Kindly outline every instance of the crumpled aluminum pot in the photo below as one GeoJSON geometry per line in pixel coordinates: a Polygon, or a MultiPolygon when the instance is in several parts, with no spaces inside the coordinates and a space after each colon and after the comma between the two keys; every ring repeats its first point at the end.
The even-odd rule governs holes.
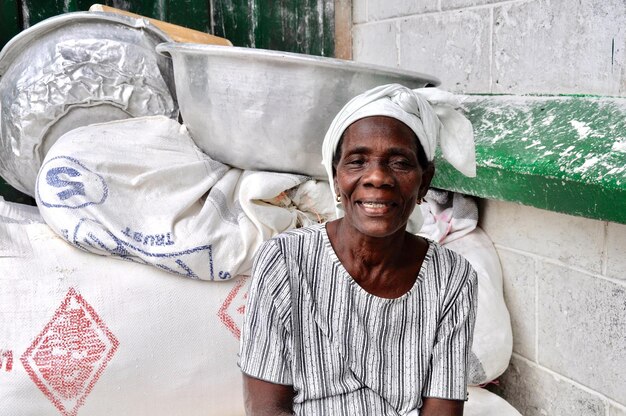
{"type": "Polygon", "coordinates": [[[376,86],[389,83],[399,83],[411,88],[417,88],[440,84],[437,79],[428,75],[330,58],[257,49],[176,43],[166,43],[157,46],[157,52],[172,56],[177,95],[182,117],[197,145],[214,159],[241,169],[277,171],[303,174],[317,178],[327,179],[321,163],[321,148],[325,133],[337,112],[354,96],[376,86]]]}
{"type": "MultiPolygon", "coordinates": [[[[134,117],[160,115],[176,118],[178,114],[171,61],[156,53],[155,46],[162,42],[171,40],[166,34],[145,20],[107,13],[75,12],[49,18],[20,33],[7,43],[0,53],[0,174],[10,185],[32,196],[38,171],[47,151],[61,135],[75,128],[90,124],[134,117]]],[[[95,147],[107,143],[94,143],[95,147]]]]}

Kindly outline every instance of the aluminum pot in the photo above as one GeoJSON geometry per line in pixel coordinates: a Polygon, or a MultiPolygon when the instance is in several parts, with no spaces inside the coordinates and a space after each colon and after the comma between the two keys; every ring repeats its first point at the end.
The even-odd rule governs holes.
{"type": "MultiPolygon", "coordinates": [[[[38,171],[47,151],[61,135],[75,128],[90,124],[134,117],[154,115],[178,116],[171,61],[156,53],[155,45],[172,39],[146,20],[106,13],[79,12],[64,14],[47,19],[18,34],[0,51],[0,174],[10,185],[32,196],[38,171]]],[[[104,144],[95,142],[94,147],[104,144]]]]}
{"type": "Polygon", "coordinates": [[[428,75],[357,63],[350,61],[299,54],[246,48],[174,43],[165,43],[157,46],[157,52],[172,56],[177,97],[183,119],[197,145],[212,158],[235,167],[243,169],[299,173],[318,178],[327,179],[321,163],[321,146],[326,131],[338,111],[353,97],[375,86],[390,83],[399,83],[411,88],[417,88],[440,84],[437,79],[428,75]]]}

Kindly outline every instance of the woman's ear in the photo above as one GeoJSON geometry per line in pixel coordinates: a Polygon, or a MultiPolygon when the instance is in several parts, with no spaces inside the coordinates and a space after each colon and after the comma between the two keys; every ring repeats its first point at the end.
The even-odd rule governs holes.
{"type": "Polygon", "coordinates": [[[424,197],[430,187],[430,185],[435,173],[435,165],[431,162],[423,172],[422,175],[422,180],[419,191],[418,196],[420,199],[424,197]]]}

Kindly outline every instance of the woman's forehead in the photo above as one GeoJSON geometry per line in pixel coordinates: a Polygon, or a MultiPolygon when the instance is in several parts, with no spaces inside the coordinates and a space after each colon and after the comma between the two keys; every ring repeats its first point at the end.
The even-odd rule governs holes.
{"type": "Polygon", "coordinates": [[[417,151],[417,137],[411,128],[401,121],[391,117],[383,116],[372,116],[360,119],[351,124],[345,131],[343,137],[343,147],[350,146],[350,147],[357,146],[367,143],[387,144],[395,146],[402,144],[410,146],[413,151],[417,151]]]}
{"type": "Polygon", "coordinates": [[[411,131],[410,127],[403,122],[396,118],[390,116],[384,115],[373,115],[361,118],[351,123],[346,129],[346,131],[351,130],[357,129],[372,128],[390,128],[394,127],[403,129],[405,128],[411,131]]]}

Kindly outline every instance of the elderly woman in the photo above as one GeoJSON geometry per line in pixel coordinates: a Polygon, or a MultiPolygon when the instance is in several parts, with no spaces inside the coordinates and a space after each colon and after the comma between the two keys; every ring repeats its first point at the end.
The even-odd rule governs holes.
{"type": "Polygon", "coordinates": [[[441,139],[443,152],[455,167],[471,176],[473,168],[473,138],[458,140],[450,129],[451,123],[468,123],[464,117],[445,106],[439,106],[439,116],[422,94],[399,85],[387,85],[370,90],[349,102],[335,118],[324,140],[323,155],[331,186],[338,203],[340,218],[328,223],[287,232],[265,243],[257,254],[249,296],[240,353],[240,366],[243,373],[246,408],[249,415],[319,415],[323,416],[396,415],[462,415],[466,391],[466,367],[475,318],[477,275],[465,259],[434,242],[406,231],[410,219],[419,230],[421,209],[415,209],[425,196],[434,173],[433,157],[437,141],[441,139]]]}

